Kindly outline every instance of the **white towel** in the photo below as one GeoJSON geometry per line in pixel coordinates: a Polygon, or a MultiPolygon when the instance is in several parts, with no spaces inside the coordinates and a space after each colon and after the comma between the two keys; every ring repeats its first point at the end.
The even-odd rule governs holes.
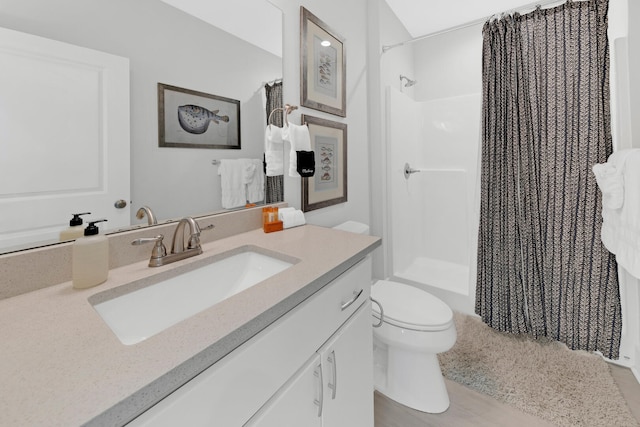
{"type": "Polygon", "coordinates": [[[283,214],[285,214],[287,212],[294,212],[296,209],[293,207],[285,207],[283,208],[279,208],[278,213],[278,220],[283,221],[283,214]]]}
{"type": "Polygon", "coordinates": [[[246,200],[247,202],[245,184],[247,171],[246,164],[246,159],[221,159],[218,168],[218,173],[221,177],[221,203],[223,208],[228,209],[246,205],[246,200]]]}
{"type": "Polygon", "coordinates": [[[265,134],[265,152],[266,174],[268,176],[278,176],[284,174],[284,165],[283,158],[284,154],[283,141],[283,129],[274,125],[270,125],[266,127],[265,134]]]}
{"type": "Polygon", "coordinates": [[[289,167],[289,177],[300,177],[300,175],[297,171],[297,158],[296,151],[311,151],[311,141],[309,131],[307,125],[298,125],[290,124],[283,129],[283,140],[290,142],[289,167]]]}
{"type": "Polygon", "coordinates": [[[264,176],[262,168],[262,161],[258,159],[244,159],[245,161],[244,167],[245,171],[245,178],[244,182],[246,186],[246,200],[250,203],[255,203],[264,200],[264,176]]]}
{"type": "Polygon", "coordinates": [[[602,197],[603,207],[610,209],[617,209],[622,208],[624,196],[623,177],[622,173],[626,159],[632,150],[619,150],[610,155],[607,162],[603,164],[595,164],[592,169],[595,175],[597,183],[602,193],[602,197]]]}
{"type": "Polygon", "coordinates": [[[640,278],[640,149],[632,149],[628,150],[620,150],[609,157],[608,161],[622,177],[623,194],[620,208],[611,208],[603,205],[602,213],[603,219],[601,237],[605,246],[611,253],[615,254],[618,264],[624,268],[635,277],[640,278]]]}
{"type": "Polygon", "coordinates": [[[294,210],[285,210],[281,215],[279,210],[279,216],[283,222],[283,228],[287,229],[288,228],[304,225],[306,222],[304,215],[302,211],[293,209],[294,210]]]}

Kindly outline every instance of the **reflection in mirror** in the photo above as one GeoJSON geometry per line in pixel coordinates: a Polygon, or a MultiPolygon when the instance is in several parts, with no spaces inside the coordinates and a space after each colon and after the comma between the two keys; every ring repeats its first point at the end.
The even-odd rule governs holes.
{"type": "MultiPolygon", "coordinates": [[[[225,14],[231,2],[219,0],[202,2],[194,0],[111,0],[107,2],[99,0],[3,0],[0,12],[0,27],[18,31],[129,59],[129,102],[130,170],[120,168],[119,175],[130,176],[130,193],[126,223],[137,227],[146,226],[151,218],[147,215],[139,219],[135,214],[143,207],[150,208],[159,224],[188,215],[197,216],[221,211],[221,179],[218,168],[212,161],[230,159],[263,159],[267,114],[265,86],[270,87],[282,78],[281,37],[281,12],[266,0],[252,0],[257,7],[242,5],[242,13],[225,14]],[[158,147],[158,109],[157,86],[159,82],[240,101],[242,149],[236,150],[158,147]],[[211,13],[233,28],[247,28],[261,41],[275,35],[275,47],[257,46],[204,21],[211,13]],[[253,15],[261,25],[250,23],[253,15]],[[208,10],[196,9],[204,4],[208,10]]],[[[120,213],[94,214],[100,210],[92,206],[69,206],[64,217],[47,218],[60,230],[68,227],[73,212],[93,212],[89,219],[104,216],[111,220],[120,213]]],[[[49,134],[46,142],[49,147],[64,147],[65,135],[49,134]]],[[[72,175],[76,164],[57,160],[57,171],[72,175]]],[[[108,209],[114,209],[114,201],[125,198],[118,195],[108,200],[108,209]]],[[[43,200],[39,200],[38,211],[51,212],[43,200]]],[[[48,177],[24,176],[20,179],[47,181],[48,177]]],[[[265,183],[281,188],[268,176],[265,183]]],[[[3,246],[0,240],[0,252],[16,249],[3,246]]],[[[108,232],[127,228],[109,226],[108,232]]],[[[64,159],[66,155],[59,150],[54,154],[64,159]]],[[[0,239],[6,224],[0,223],[0,239]]],[[[17,162],[30,161],[23,158],[11,160],[17,162]]],[[[105,166],[92,159],[101,169],[105,166]]]]}

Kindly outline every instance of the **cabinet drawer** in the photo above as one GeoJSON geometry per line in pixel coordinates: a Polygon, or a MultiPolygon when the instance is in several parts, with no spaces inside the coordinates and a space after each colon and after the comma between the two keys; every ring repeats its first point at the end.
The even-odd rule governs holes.
{"type": "Polygon", "coordinates": [[[309,358],[369,297],[371,281],[371,257],[366,257],[281,318],[130,423],[131,426],[219,425],[224,426],[243,425],[309,358]]]}

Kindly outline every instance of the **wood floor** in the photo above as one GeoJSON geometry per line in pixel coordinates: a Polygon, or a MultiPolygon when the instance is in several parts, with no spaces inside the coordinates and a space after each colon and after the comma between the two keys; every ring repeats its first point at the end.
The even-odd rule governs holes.
{"type": "MultiPolygon", "coordinates": [[[[427,414],[407,408],[395,402],[376,392],[374,400],[375,410],[375,427],[470,427],[503,427],[510,426],[527,427],[531,426],[540,427],[553,427],[550,423],[539,418],[522,412],[511,406],[500,402],[486,395],[476,392],[449,380],[445,380],[451,402],[449,409],[441,414],[427,414]]],[[[611,365],[613,376],[634,415],[640,424],[640,386],[630,370],[619,366],[611,365]]]]}

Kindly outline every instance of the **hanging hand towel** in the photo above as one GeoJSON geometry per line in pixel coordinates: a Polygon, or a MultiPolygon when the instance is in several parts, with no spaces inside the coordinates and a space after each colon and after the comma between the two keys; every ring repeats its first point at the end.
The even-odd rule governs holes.
{"type": "Polygon", "coordinates": [[[283,158],[284,154],[283,141],[283,129],[274,125],[267,125],[265,132],[265,161],[266,165],[265,172],[266,176],[278,176],[284,174],[284,165],[283,158]]]}
{"type": "Polygon", "coordinates": [[[290,143],[289,166],[289,177],[301,177],[297,170],[297,151],[311,151],[311,143],[309,131],[307,125],[298,125],[290,124],[283,129],[283,139],[290,143]]]}
{"type": "Polygon", "coordinates": [[[249,203],[255,203],[264,200],[264,175],[261,168],[262,162],[258,159],[245,159],[245,166],[244,164],[245,171],[246,198],[249,203]]]}
{"type": "Polygon", "coordinates": [[[315,156],[313,151],[296,151],[297,159],[297,171],[301,177],[310,177],[314,176],[315,170],[315,156]]]}
{"type": "Polygon", "coordinates": [[[221,177],[221,204],[224,209],[229,209],[246,205],[245,183],[246,177],[246,159],[221,159],[218,168],[218,173],[221,177]]]}
{"type": "Polygon", "coordinates": [[[631,150],[619,150],[610,155],[607,162],[603,164],[595,164],[592,169],[595,175],[598,186],[602,193],[602,197],[603,207],[610,209],[618,209],[622,207],[624,198],[623,177],[622,173],[627,156],[633,151],[631,150]]]}
{"type": "Polygon", "coordinates": [[[610,208],[603,205],[602,213],[603,219],[601,237],[605,246],[611,253],[615,254],[618,264],[624,268],[635,277],[640,278],[640,149],[633,149],[629,150],[620,150],[610,156],[608,161],[618,170],[622,178],[623,192],[621,206],[615,209],[610,208]]]}

